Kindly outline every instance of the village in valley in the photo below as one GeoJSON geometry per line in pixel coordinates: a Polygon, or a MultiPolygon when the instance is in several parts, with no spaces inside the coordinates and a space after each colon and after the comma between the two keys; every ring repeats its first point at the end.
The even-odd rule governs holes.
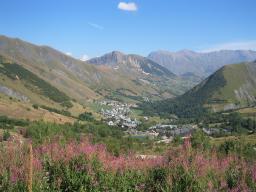
{"type": "Polygon", "coordinates": [[[109,106],[111,108],[107,109],[102,108],[101,111],[102,116],[103,114],[104,119],[110,127],[111,126],[119,126],[123,128],[130,128],[128,129],[136,128],[141,122],[135,119],[131,119],[129,116],[129,115],[131,112],[131,107],[136,107],[136,104],[124,104],[117,101],[107,100],[105,100],[100,102],[101,105],[109,106]]]}
{"type": "Polygon", "coordinates": [[[155,139],[158,141],[156,142],[170,143],[174,137],[178,136],[184,138],[188,137],[197,129],[197,125],[191,124],[179,125],[168,123],[169,124],[158,123],[154,125],[147,127],[147,129],[143,130],[138,129],[140,125],[145,122],[149,121],[149,117],[145,116],[141,117],[139,121],[136,117],[132,117],[133,109],[138,107],[136,104],[129,104],[111,100],[104,100],[99,102],[101,108],[100,112],[103,117],[103,120],[110,126],[115,126],[119,127],[124,130],[127,135],[134,137],[147,137],[151,139],[155,139]]]}

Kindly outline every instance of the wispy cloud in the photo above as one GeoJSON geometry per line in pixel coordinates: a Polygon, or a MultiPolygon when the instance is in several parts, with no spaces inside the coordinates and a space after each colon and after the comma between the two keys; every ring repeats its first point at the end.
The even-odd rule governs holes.
{"type": "Polygon", "coordinates": [[[200,52],[207,52],[223,50],[256,50],[256,40],[251,40],[253,41],[247,41],[233,42],[218,44],[203,50],[200,52]]]}
{"type": "Polygon", "coordinates": [[[81,56],[83,57],[80,58],[81,61],[85,61],[89,60],[89,56],[85,54],[81,56]]]}
{"type": "Polygon", "coordinates": [[[132,2],[127,3],[125,2],[119,2],[118,7],[118,9],[126,11],[137,11],[138,9],[138,5],[137,7],[136,3],[132,2]]]}
{"type": "Polygon", "coordinates": [[[72,56],[72,54],[73,53],[69,52],[64,53],[69,56],[72,56]]]}
{"type": "Polygon", "coordinates": [[[103,30],[104,28],[104,27],[95,23],[88,22],[88,25],[94,28],[99,30],[103,30]]]}

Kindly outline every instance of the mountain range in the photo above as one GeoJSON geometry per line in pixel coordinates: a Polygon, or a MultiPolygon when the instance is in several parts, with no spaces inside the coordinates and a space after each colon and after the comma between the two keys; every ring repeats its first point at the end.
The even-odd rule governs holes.
{"type": "Polygon", "coordinates": [[[20,99],[44,105],[59,107],[65,101],[76,101],[83,104],[90,100],[104,97],[124,100],[141,101],[145,98],[160,99],[173,97],[183,93],[198,83],[200,79],[193,79],[185,77],[178,77],[164,67],[149,59],[138,55],[126,55],[117,51],[110,53],[98,58],[92,59],[86,62],[76,59],[48,46],[40,46],[15,38],[11,38],[4,36],[0,36],[0,53],[2,65],[0,85],[1,87],[0,92],[14,96],[20,99]],[[62,97],[67,99],[59,101],[52,97],[56,92],[62,97]],[[32,81],[24,75],[33,76],[32,81]],[[46,89],[52,90],[52,94],[48,93],[46,89]]]}
{"type": "MultiPolygon", "coordinates": [[[[40,46],[32,44],[16,38],[11,38],[4,36],[0,36],[0,114],[5,113],[9,106],[16,106],[12,109],[12,113],[15,117],[17,109],[23,109],[21,114],[30,113],[28,107],[36,104],[47,109],[52,108],[56,109],[62,114],[68,111],[73,115],[83,111],[90,101],[96,99],[105,98],[130,102],[138,103],[150,100],[150,101],[163,100],[164,105],[158,104],[162,109],[168,108],[168,104],[176,97],[179,103],[186,104],[184,108],[189,107],[194,104],[199,105],[209,106],[215,110],[224,110],[246,106],[255,105],[256,82],[255,78],[256,72],[255,62],[246,62],[239,64],[222,66],[224,62],[232,62],[236,63],[242,60],[252,60],[256,52],[250,51],[224,51],[209,53],[197,53],[190,51],[185,51],[179,52],[173,68],[169,64],[166,68],[163,63],[152,58],[155,53],[153,53],[148,57],[132,54],[127,54],[116,51],[85,61],[78,60],[48,46],[40,46]],[[193,62],[188,65],[199,70],[191,71],[189,67],[184,71],[177,73],[176,69],[183,65],[178,62],[184,60],[183,57],[190,58],[186,60],[193,62]],[[206,75],[217,68],[217,71],[202,81],[202,75],[206,75]],[[199,63],[208,60],[208,64],[199,63]],[[210,70],[206,70],[207,65],[210,70]]],[[[165,61],[164,56],[161,61],[165,61]]],[[[67,119],[68,122],[73,120],[67,119]]]]}
{"type": "Polygon", "coordinates": [[[196,52],[188,50],[183,50],[176,52],[163,51],[159,51],[151,52],[148,56],[148,58],[160,64],[168,69],[177,75],[182,75],[186,73],[192,73],[202,77],[206,77],[210,75],[220,68],[225,65],[256,60],[256,51],[244,50],[224,50],[204,53],[200,52],[196,52]]]}

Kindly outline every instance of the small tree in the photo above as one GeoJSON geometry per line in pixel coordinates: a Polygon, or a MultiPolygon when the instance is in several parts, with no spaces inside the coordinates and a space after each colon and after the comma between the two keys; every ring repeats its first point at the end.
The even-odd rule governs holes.
{"type": "Polygon", "coordinates": [[[34,104],[31,106],[35,109],[38,109],[40,107],[36,104],[34,104]]]}
{"type": "Polygon", "coordinates": [[[242,175],[241,170],[239,170],[236,166],[232,165],[231,165],[226,172],[226,181],[229,189],[232,189],[238,186],[239,183],[242,175]]]}
{"type": "Polygon", "coordinates": [[[80,114],[78,118],[80,119],[78,120],[87,121],[93,121],[94,119],[93,115],[91,115],[93,114],[89,112],[85,112],[81,114],[80,114]]]}
{"type": "Polygon", "coordinates": [[[11,135],[10,134],[8,130],[5,130],[3,134],[3,140],[6,141],[10,138],[11,135]]]}
{"type": "Polygon", "coordinates": [[[209,138],[200,130],[197,131],[192,134],[191,143],[193,148],[201,148],[205,150],[206,149],[210,147],[210,145],[209,138]]]}

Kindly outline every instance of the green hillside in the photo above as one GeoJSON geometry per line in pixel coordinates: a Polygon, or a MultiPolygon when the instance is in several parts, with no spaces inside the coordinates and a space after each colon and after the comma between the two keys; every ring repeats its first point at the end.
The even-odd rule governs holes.
{"type": "Polygon", "coordinates": [[[1,76],[6,76],[15,82],[15,80],[20,81],[22,81],[27,88],[33,92],[46,97],[50,99],[55,102],[59,103],[63,105],[69,103],[70,103],[70,98],[65,94],[45,81],[37,77],[36,75],[22,67],[22,66],[15,63],[10,63],[4,62],[4,58],[0,56],[0,72],[1,76]]]}
{"type": "Polygon", "coordinates": [[[244,106],[245,105],[251,105],[255,103],[256,89],[256,62],[251,62],[253,63],[247,63],[234,65],[230,65],[223,68],[222,72],[224,77],[225,77],[226,82],[225,86],[219,89],[219,92],[215,93],[214,97],[218,98],[222,98],[228,102],[229,103],[233,103],[244,106]]]}
{"type": "Polygon", "coordinates": [[[79,101],[83,101],[89,98],[97,97],[97,94],[89,87],[88,82],[89,74],[93,74],[95,68],[88,65],[84,65],[84,63],[78,60],[72,58],[60,52],[49,47],[43,46],[39,46],[28,43],[19,39],[9,38],[5,36],[0,36],[0,54],[11,61],[20,65],[42,79],[49,83],[63,92],[71,98],[75,98],[79,101]]]}
{"type": "Polygon", "coordinates": [[[169,99],[152,103],[147,103],[142,106],[147,113],[156,114],[160,114],[165,115],[174,113],[181,117],[195,117],[199,115],[204,115],[207,109],[210,109],[214,111],[220,111],[234,109],[251,106],[255,106],[256,102],[256,62],[249,63],[244,63],[238,64],[228,65],[222,68],[210,76],[201,83],[183,95],[178,97],[174,99],[169,99]]]}

